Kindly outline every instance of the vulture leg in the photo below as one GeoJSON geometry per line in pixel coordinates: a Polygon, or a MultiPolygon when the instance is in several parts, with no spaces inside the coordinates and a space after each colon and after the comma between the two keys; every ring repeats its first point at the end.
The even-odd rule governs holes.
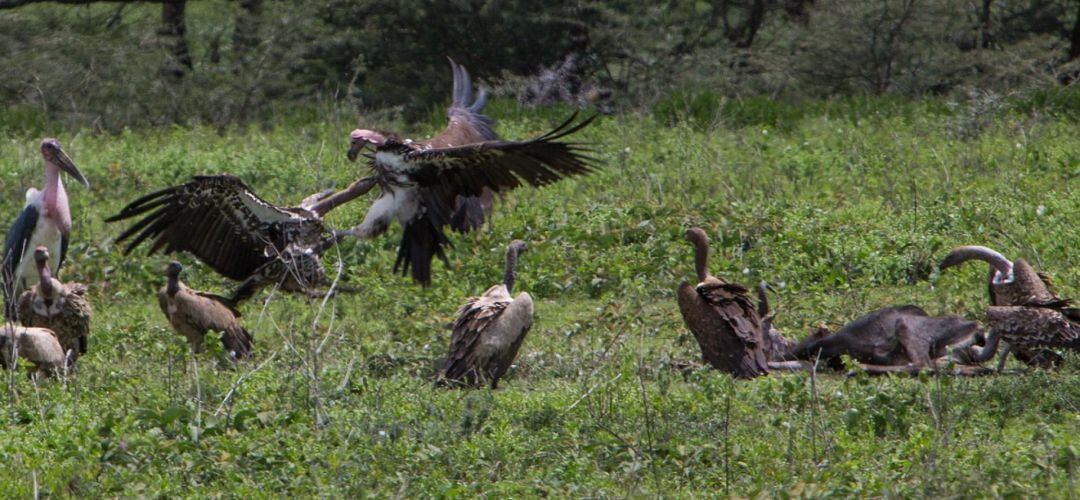
{"type": "Polygon", "coordinates": [[[334,193],[334,191],[331,187],[322,191],[310,195],[302,200],[299,205],[301,208],[310,209],[317,203],[325,199],[334,193]]]}
{"type": "Polygon", "coordinates": [[[394,206],[396,200],[394,196],[382,196],[375,201],[367,212],[363,221],[353,229],[354,236],[361,240],[370,239],[380,235],[386,231],[392,221],[393,215],[395,211],[394,206]]]}

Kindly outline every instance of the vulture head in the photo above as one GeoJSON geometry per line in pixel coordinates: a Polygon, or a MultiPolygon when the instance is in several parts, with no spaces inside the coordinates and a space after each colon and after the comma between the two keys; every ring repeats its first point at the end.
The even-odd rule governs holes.
{"type": "Polygon", "coordinates": [[[513,240],[508,246],[506,252],[506,265],[504,275],[504,283],[508,294],[511,293],[516,279],[516,268],[518,256],[527,250],[527,244],[521,240],[513,240]]]}
{"type": "Polygon", "coordinates": [[[939,266],[942,270],[959,265],[970,260],[982,260],[990,265],[989,282],[992,304],[998,306],[1023,305],[1033,302],[1046,302],[1059,300],[1041,276],[1024,260],[1010,261],[1000,253],[984,246],[963,246],[952,249],[939,266]]]}
{"type": "Polygon", "coordinates": [[[62,149],[58,141],[53,138],[45,138],[40,145],[41,149],[42,155],[47,164],[67,173],[88,188],[90,184],[73,162],[62,149]]]}
{"type": "Polygon", "coordinates": [[[171,295],[173,295],[179,291],[179,277],[183,269],[183,267],[181,263],[177,261],[172,261],[167,265],[165,273],[168,281],[167,292],[171,295]]]}
{"type": "Polygon", "coordinates": [[[361,151],[369,145],[374,149],[384,145],[392,139],[392,135],[372,130],[364,129],[356,129],[350,133],[350,145],[347,156],[350,161],[356,161],[361,151]]]}
{"type": "Polygon", "coordinates": [[[34,259],[39,275],[39,280],[41,295],[46,308],[50,308],[56,291],[48,264],[49,257],[50,257],[48,249],[43,246],[37,246],[34,252],[34,259]]]}

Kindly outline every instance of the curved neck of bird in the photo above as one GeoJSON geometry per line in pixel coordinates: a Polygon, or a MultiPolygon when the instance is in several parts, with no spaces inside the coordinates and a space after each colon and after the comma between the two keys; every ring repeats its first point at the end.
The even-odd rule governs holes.
{"type": "Polygon", "coordinates": [[[66,193],[60,175],[60,171],[59,167],[50,161],[45,161],[45,180],[43,194],[45,210],[45,215],[57,222],[62,232],[66,234],[70,230],[71,224],[71,218],[66,193]]]}
{"type": "Polygon", "coordinates": [[[55,289],[50,270],[47,261],[38,265],[39,279],[39,284],[41,295],[46,299],[51,299],[54,295],[55,289]]]}
{"type": "Polygon", "coordinates": [[[166,291],[170,297],[175,296],[179,292],[180,288],[179,276],[168,276],[168,279],[166,291]]]}
{"type": "Polygon", "coordinates": [[[700,239],[695,239],[693,243],[695,247],[695,266],[698,279],[699,282],[705,281],[709,275],[707,265],[709,247],[708,242],[700,239]]]}
{"type": "Polygon", "coordinates": [[[512,292],[516,277],[516,268],[518,256],[518,251],[512,247],[507,250],[503,282],[508,294],[512,292]]]}

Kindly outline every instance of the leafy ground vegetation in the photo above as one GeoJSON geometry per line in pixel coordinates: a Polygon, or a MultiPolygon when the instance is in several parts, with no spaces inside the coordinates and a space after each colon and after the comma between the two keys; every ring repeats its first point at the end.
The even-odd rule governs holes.
{"type": "MultiPolygon", "coordinates": [[[[980,317],[986,301],[985,268],[973,265],[939,276],[934,264],[952,244],[985,243],[1052,273],[1064,296],[1080,297],[1076,192],[1080,167],[1078,124],[1047,100],[980,108],[934,100],[847,99],[786,105],[761,101],[725,102],[711,118],[674,109],[660,119],[646,114],[605,117],[579,137],[596,144],[607,166],[598,174],[503,197],[487,229],[455,240],[448,267],[437,263],[432,288],[422,289],[391,273],[397,236],[343,244],[329,260],[361,294],[340,296],[326,303],[266,292],[242,308],[257,345],[254,359],[231,368],[213,341],[209,352],[192,359],[180,337],[170,331],[151,294],[163,283],[164,256],[123,258],[111,240],[121,230],[102,221],[136,196],[201,172],[238,174],[272,202],[290,203],[327,186],[342,186],[362,173],[343,158],[351,120],[226,131],[175,127],[108,135],[52,131],[91,180],[93,188],[70,187],[76,233],[63,278],[89,283],[96,314],[89,352],[72,378],[33,384],[19,371],[4,376],[0,435],[0,489],[7,495],[265,495],[271,492],[331,496],[713,496],[1076,496],[1080,449],[1080,364],[1074,354],[1058,372],[1022,371],[976,379],[777,374],[744,383],[696,365],[700,355],[675,306],[674,288],[694,272],[683,229],[699,224],[714,238],[712,272],[748,284],[772,281],[778,327],[800,338],[822,321],[835,326],[880,306],[915,302],[931,312],[980,317]],[[517,285],[537,298],[537,320],[509,377],[498,391],[434,389],[431,376],[447,345],[455,307],[499,279],[503,247],[512,237],[529,241],[517,285]]],[[[0,142],[2,213],[11,221],[27,187],[41,182],[38,136],[11,132],[0,142]]],[[[569,111],[535,112],[498,102],[492,111],[508,138],[540,134],[569,111]]],[[[218,292],[230,285],[184,256],[189,284],[218,292]]],[[[342,229],[358,222],[368,203],[361,200],[333,212],[328,222],[342,229]]],[[[432,133],[439,119],[433,118],[414,133],[432,133]]]]}

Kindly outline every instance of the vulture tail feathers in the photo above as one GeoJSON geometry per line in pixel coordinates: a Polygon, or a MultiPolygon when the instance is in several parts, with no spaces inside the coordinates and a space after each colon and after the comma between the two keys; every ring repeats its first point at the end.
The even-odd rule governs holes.
{"type": "Polygon", "coordinates": [[[448,263],[445,253],[445,247],[452,245],[444,233],[425,215],[420,215],[405,225],[394,267],[394,273],[399,271],[404,274],[410,271],[414,280],[424,286],[431,285],[431,267],[432,259],[436,256],[446,264],[448,263]]]}
{"type": "Polygon", "coordinates": [[[253,337],[246,329],[241,326],[236,326],[225,331],[222,336],[222,343],[224,348],[234,356],[237,360],[247,358],[251,356],[253,349],[253,337]]]}

